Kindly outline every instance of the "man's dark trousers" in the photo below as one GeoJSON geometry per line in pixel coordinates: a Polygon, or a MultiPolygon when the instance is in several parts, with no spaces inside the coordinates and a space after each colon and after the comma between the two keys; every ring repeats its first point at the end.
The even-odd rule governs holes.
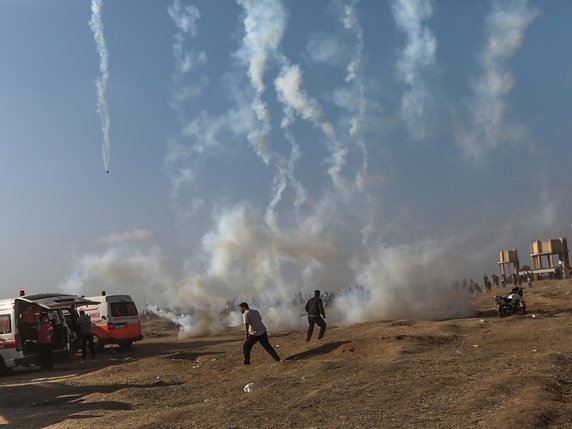
{"type": "Polygon", "coordinates": [[[275,361],[280,361],[280,358],[269,342],[269,340],[266,331],[261,335],[248,335],[248,337],[245,341],[243,345],[244,359],[244,364],[250,364],[250,357],[251,351],[256,342],[260,342],[260,343],[268,353],[272,356],[275,361]]]}
{"type": "Polygon", "coordinates": [[[315,323],[316,324],[320,327],[320,331],[318,337],[318,339],[322,339],[324,336],[326,328],[326,323],[323,318],[319,315],[315,316],[311,316],[309,315],[308,317],[309,327],[308,326],[306,341],[309,342],[312,336],[314,328],[315,323]]]}

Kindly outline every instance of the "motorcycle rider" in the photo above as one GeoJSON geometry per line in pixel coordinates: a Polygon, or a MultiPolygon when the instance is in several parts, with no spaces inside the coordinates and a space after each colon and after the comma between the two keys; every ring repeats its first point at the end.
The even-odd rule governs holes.
{"type": "Polygon", "coordinates": [[[521,292],[521,288],[517,286],[513,287],[511,292],[508,296],[509,299],[515,304],[522,299],[521,292]]]}

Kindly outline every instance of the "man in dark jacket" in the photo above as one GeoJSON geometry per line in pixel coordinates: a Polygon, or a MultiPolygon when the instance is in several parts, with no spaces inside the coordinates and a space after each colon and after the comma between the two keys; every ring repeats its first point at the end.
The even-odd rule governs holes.
{"type": "Polygon", "coordinates": [[[82,363],[85,361],[87,353],[87,349],[88,343],[92,358],[95,357],[95,348],[93,336],[91,332],[91,320],[90,316],[86,314],[84,310],[81,310],[77,322],[78,328],[78,332],[81,338],[82,344],[82,363]]]}
{"type": "Polygon", "coordinates": [[[314,297],[309,300],[306,305],[305,310],[308,314],[309,327],[308,327],[306,340],[308,343],[311,339],[313,333],[314,325],[316,324],[321,328],[317,339],[322,339],[324,336],[326,328],[325,315],[323,303],[320,297],[320,291],[315,289],[314,293],[314,297]]]}

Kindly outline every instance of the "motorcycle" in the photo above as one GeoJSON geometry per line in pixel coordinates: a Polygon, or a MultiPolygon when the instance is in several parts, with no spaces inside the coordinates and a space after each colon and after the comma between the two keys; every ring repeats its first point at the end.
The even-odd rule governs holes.
{"type": "Polygon", "coordinates": [[[526,304],[523,297],[524,291],[522,287],[514,287],[511,292],[507,297],[501,296],[496,296],[494,297],[498,314],[500,318],[515,314],[519,314],[523,315],[526,314],[526,304]]]}

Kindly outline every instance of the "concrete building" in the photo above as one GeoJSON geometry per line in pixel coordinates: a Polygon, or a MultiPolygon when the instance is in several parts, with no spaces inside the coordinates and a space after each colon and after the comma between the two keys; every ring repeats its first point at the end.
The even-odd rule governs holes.
{"type": "Polygon", "coordinates": [[[570,278],[570,272],[569,253],[567,245],[567,241],[565,237],[560,237],[557,239],[539,240],[531,241],[530,249],[531,253],[532,267],[533,272],[541,272],[547,270],[553,271],[557,269],[561,270],[562,278],[570,278]],[[557,257],[557,262],[555,262],[555,257],[557,257]],[[543,265],[545,261],[547,265],[543,265]]]}
{"type": "Polygon", "coordinates": [[[499,274],[504,275],[518,274],[520,270],[520,265],[518,255],[518,251],[515,249],[511,249],[507,250],[499,250],[499,260],[498,264],[499,266],[499,274]]]}

